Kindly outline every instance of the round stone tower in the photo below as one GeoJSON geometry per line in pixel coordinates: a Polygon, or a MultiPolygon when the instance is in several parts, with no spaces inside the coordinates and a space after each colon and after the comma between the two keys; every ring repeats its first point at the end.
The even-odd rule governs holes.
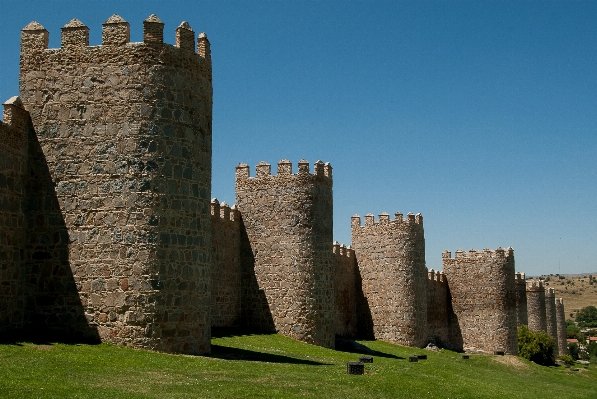
{"type": "Polygon", "coordinates": [[[545,293],[545,300],[546,322],[546,331],[549,336],[553,339],[555,344],[554,351],[554,355],[559,353],[558,331],[557,333],[557,316],[556,303],[555,292],[554,288],[548,288],[545,293]]]}
{"type": "Polygon", "coordinates": [[[545,290],[541,280],[527,281],[526,289],[527,293],[528,327],[532,330],[538,332],[547,330],[546,310],[545,303],[545,290]]]}
{"type": "Polygon", "coordinates": [[[514,260],[514,252],[512,248],[505,249],[499,248],[495,250],[485,249],[481,252],[471,249],[468,253],[458,249],[453,259],[449,251],[443,251],[443,270],[446,276],[450,293],[452,298],[452,307],[458,323],[464,348],[473,347],[491,353],[495,351],[505,351],[512,354],[517,354],[517,336],[516,295],[514,260]]]}
{"type": "Polygon", "coordinates": [[[527,301],[526,290],[526,284],[525,273],[516,272],[515,276],[516,288],[516,306],[517,322],[517,326],[524,325],[528,325],[527,301]]]}
{"type": "Polygon", "coordinates": [[[566,331],[565,311],[564,306],[563,298],[556,298],[555,301],[556,313],[557,329],[558,345],[559,355],[567,355],[568,353],[566,331]]]}
{"type": "Polygon", "coordinates": [[[361,227],[361,219],[357,214],[351,218],[352,238],[352,245],[362,281],[362,290],[367,310],[360,312],[359,317],[371,317],[368,321],[359,320],[372,326],[375,338],[408,346],[419,347],[426,345],[428,336],[427,319],[427,285],[428,275],[425,263],[425,243],[422,215],[409,213],[405,219],[402,213],[396,213],[393,221],[387,213],[381,213],[377,222],[372,214],[365,215],[365,224],[361,227]]]}
{"type": "MultiPolygon", "coordinates": [[[[211,288],[210,215],[212,115],[212,75],[209,42],[203,33],[197,37],[185,21],[176,30],[175,46],[163,43],[163,24],[154,14],[143,22],[144,42],[130,43],[130,25],[116,14],[103,23],[101,45],[89,46],[89,28],[74,18],[62,28],[62,48],[48,49],[48,31],[34,21],[22,30],[20,86],[22,100],[31,115],[38,139],[40,172],[35,199],[30,205],[38,226],[31,234],[32,253],[28,260],[56,273],[72,273],[85,315],[73,321],[72,329],[78,329],[77,322],[94,325],[102,340],[149,349],[197,354],[210,352],[210,296],[211,288]],[[60,210],[51,215],[47,210],[55,203],[60,210]]],[[[59,314],[63,318],[69,313],[58,300],[38,307],[38,323],[46,325],[59,314]]],[[[38,286],[43,297],[51,287],[42,280],[38,286]]]]}
{"type": "Polygon", "coordinates": [[[320,161],[315,163],[313,175],[309,170],[309,163],[302,159],[298,164],[298,173],[292,174],[292,164],[286,160],[278,162],[277,175],[271,175],[271,166],[264,162],[257,164],[256,177],[250,177],[249,165],[241,164],[236,168],[236,203],[241,215],[241,254],[243,295],[242,299],[244,319],[249,326],[268,331],[275,331],[298,340],[334,349],[335,341],[334,273],[332,202],[332,167],[320,161]]]}

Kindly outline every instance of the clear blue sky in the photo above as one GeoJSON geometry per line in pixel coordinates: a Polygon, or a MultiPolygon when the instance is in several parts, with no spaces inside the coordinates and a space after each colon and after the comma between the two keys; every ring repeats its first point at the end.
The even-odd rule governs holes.
{"type": "Polygon", "coordinates": [[[301,159],[330,162],[334,169],[334,238],[349,245],[352,214],[411,212],[424,215],[428,267],[440,270],[442,250],[514,247],[517,270],[531,274],[597,272],[597,2],[554,2],[242,1],[0,1],[0,100],[18,94],[19,30],[34,19],[50,30],[50,47],[60,47],[60,27],[75,17],[90,27],[91,45],[101,44],[101,24],[115,12],[131,23],[131,41],[142,41],[142,21],[153,12],[165,22],[165,42],[174,43],[174,29],[185,19],[197,33],[205,31],[212,45],[214,88],[213,152],[213,197],[234,203],[234,169],[240,161],[253,166],[263,159],[273,165],[285,157],[295,164],[301,159]]]}

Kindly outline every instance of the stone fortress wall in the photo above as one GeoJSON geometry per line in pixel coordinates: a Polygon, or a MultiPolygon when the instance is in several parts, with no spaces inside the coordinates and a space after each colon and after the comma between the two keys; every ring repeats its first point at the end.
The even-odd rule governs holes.
{"type": "MultiPolygon", "coordinates": [[[[262,161],[251,178],[249,165],[241,164],[236,168],[236,206],[211,200],[212,88],[210,44],[205,34],[196,35],[185,21],[175,31],[175,46],[163,43],[163,24],[154,14],[143,22],[143,43],[130,43],[130,24],[114,14],[102,26],[102,45],[89,47],[89,29],[75,18],[62,28],[61,48],[48,49],[48,31],[34,21],[21,31],[20,96],[7,100],[0,135],[6,144],[0,150],[0,335],[19,334],[33,331],[46,338],[92,339],[160,351],[198,354],[210,352],[211,327],[245,327],[283,334],[302,341],[333,348],[336,336],[377,338],[400,344],[420,347],[432,342],[457,351],[472,346],[482,350],[516,352],[516,325],[531,321],[544,310],[524,283],[524,274],[514,274],[513,250],[457,252],[455,258],[444,252],[444,273],[426,269],[423,216],[381,213],[377,222],[372,214],[351,219],[352,247],[332,243],[332,167],[318,160],[312,167],[302,159],[295,174],[290,160],[279,161],[276,175],[271,175],[271,166],[262,161]]],[[[563,302],[555,300],[558,332],[564,322],[563,302]]]]}

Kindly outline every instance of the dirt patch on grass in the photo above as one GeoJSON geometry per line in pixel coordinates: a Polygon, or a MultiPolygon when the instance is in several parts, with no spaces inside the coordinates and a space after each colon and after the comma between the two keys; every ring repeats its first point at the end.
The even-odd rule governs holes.
{"type": "Polygon", "coordinates": [[[507,365],[511,366],[519,370],[525,369],[529,369],[529,365],[520,360],[518,357],[510,355],[505,355],[507,356],[499,356],[493,357],[493,361],[507,365]]]}
{"type": "Polygon", "coordinates": [[[38,350],[51,350],[54,348],[50,345],[37,345],[36,348],[38,350]]]}

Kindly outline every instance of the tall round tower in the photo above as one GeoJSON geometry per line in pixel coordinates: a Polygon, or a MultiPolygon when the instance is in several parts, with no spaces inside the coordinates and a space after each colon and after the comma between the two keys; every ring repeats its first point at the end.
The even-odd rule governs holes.
{"type": "MultiPolygon", "coordinates": [[[[22,101],[31,114],[38,141],[35,193],[29,209],[38,226],[29,233],[31,248],[26,258],[32,266],[50,270],[53,278],[72,274],[85,315],[72,318],[71,332],[88,323],[95,326],[102,340],[149,349],[197,354],[210,352],[210,225],[212,110],[212,74],[209,42],[203,33],[197,38],[187,22],[176,28],[176,46],[163,44],[163,24],[154,14],[143,22],[144,42],[130,43],[130,25],[116,14],[102,25],[102,45],[89,46],[89,29],[75,18],[62,28],[62,48],[48,49],[48,31],[34,21],[22,30],[20,85],[22,101]],[[48,212],[54,205],[57,212],[48,212]]],[[[47,301],[34,309],[39,327],[48,326],[57,314],[72,314],[62,301],[47,301]]],[[[59,284],[49,284],[42,278],[37,287],[42,297],[53,296],[59,284]]]]}
{"type": "Polygon", "coordinates": [[[568,350],[567,345],[565,312],[563,298],[556,298],[555,301],[556,313],[557,331],[557,335],[559,355],[568,355],[568,350]]]}
{"type": "Polygon", "coordinates": [[[448,282],[448,288],[452,298],[452,306],[456,320],[451,322],[457,322],[462,339],[463,347],[474,347],[488,352],[503,351],[513,354],[517,354],[517,334],[516,297],[514,252],[512,248],[505,249],[499,248],[495,250],[485,249],[478,251],[471,249],[468,253],[458,249],[453,259],[449,251],[443,251],[443,269],[448,282]]]}
{"type": "Polygon", "coordinates": [[[530,281],[527,281],[527,300],[528,322],[528,326],[531,330],[539,332],[540,331],[547,331],[546,309],[545,304],[545,290],[541,280],[534,280],[530,281]]]}
{"type": "Polygon", "coordinates": [[[552,338],[555,344],[554,351],[554,355],[557,355],[559,352],[558,332],[557,331],[557,318],[556,303],[555,292],[554,288],[551,287],[546,290],[545,295],[546,326],[546,331],[548,335],[552,338]]]}
{"type": "Polygon", "coordinates": [[[517,326],[524,325],[528,325],[527,301],[526,290],[526,284],[525,273],[516,272],[515,276],[516,288],[516,306],[517,322],[517,326]]]}
{"type": "Polygon", "coordinates": [[[334,273],[332,202],[332,167],[320,161],[315,163],[313,175],[309,170],[309,163],[302,159],[298,164],[298,173],[292,174],[292,164],[286,160],[278,162],[277,175],[271,175],[271,166],[263,161],[257,165],[255,177],[250,177],[249,165],[241,164],[236,168],[236,202],[241,215],[241,252],[243,296],[242,303],[246,323],[250,326],[279,333],[312,344],[333,348],[335,344],[334,273]]]}
{"type": "Polygon", "coordinates": [[[395,219],[391,220],[389,214],[383,212],[376,223],[372,214],[365,215],[365,224],[361,227],[361,219],[357,214],[351,218],[352,236],[352,245],[362,281],[362,289],[368,311],[361,312],[360,317],[370,314],[371,319],[367,324],[372,325],[375,338],[408,346],[419,347],[427,344],[427,282],[428,276],[425,264],[425,243],[422,215],[409,213],[405,219],[401,213],[395,213],[395,219]]]}

